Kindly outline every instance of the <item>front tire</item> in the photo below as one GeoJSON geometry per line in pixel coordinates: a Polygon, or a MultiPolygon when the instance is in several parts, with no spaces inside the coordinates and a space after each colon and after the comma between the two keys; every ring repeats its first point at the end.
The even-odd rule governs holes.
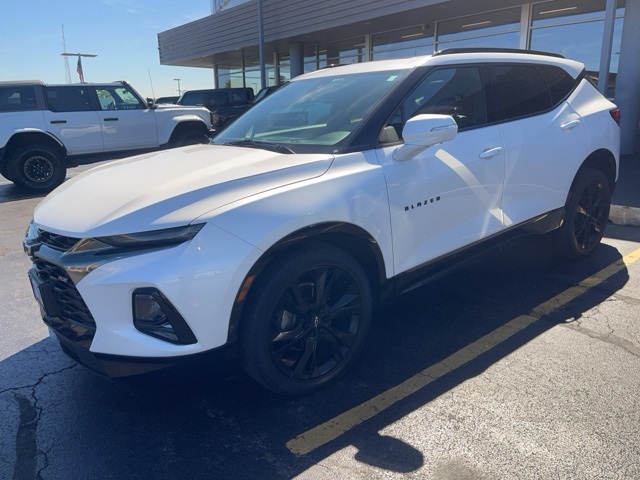
{"type": "Polygon", "coordinates": [[[363,269],[353,257],[334,247],[320,244],[297,249],[286,254],[267,268],[256,281],[245,309],[240,339],[241,359],[244,370],[259,383],[278,394],[297,396],[309,394],[324,387],[338,378],[353,364],[364,346],[372,316],[372,297],[369,281],[363,269]]]}
{"type": "Polygon", "coordinates": [[[34,191],[48,191],[52,190],[63,182],[66,176],[66,167],[63,161],[62,155],[56,150],[46,145],[37,145],[26,145],[15,148],[10,155],[10,159],[7,169],[8,177],[18,186],[34,191]]]}
{"type": "Polygon", "coordinates": [[[172,143],[174,147],[178,147],[194,145],[208,143],[208,137],[200,130],[192,129],[188,129],[176,134],[176,137],[172,143]]]}
{"type": "Polygon", "coordinates": [[[604,173],[598,169],[587,167],[580,171],[575,181],[574,186],[568,197],[565,207],[565,214],[562,226],[555,232],[557,252],[562,257],[573,259],[580,259],[585,258],[592,254],[598,246],[603,238],[609,215],[611,200],[611,187],[604,173]]]}

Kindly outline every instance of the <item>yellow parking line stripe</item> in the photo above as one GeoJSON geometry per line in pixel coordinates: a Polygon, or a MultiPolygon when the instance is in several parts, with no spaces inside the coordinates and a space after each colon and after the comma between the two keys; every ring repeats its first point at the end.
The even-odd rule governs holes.
{"type": "Polygon", "coordinates": [[[640,248],[633,252],[536,307],[528,314],[519,316],[493,331],[454,353],[440,362],[429,367],[410,378],[363,403],[297,436],[286,444],[287,448],[296,455],[304,455],[335,439],[396,403],[423,388],[429,384],[490,350],[540,319],[560,308],[640,259],[640,248]]]}

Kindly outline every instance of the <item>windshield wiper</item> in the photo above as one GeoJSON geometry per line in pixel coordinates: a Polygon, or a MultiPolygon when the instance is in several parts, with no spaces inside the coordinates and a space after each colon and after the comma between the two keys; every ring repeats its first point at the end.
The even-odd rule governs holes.
{"type": "Polygon", "coordinates": [[[236,146],[240,146],[252,148],[258,148],[285,154],[294,154],[295,152],[291,149],[283,145],[267,142],[258,141],[250,139],[243,139],[245,140],[232,141],[224,143],[224,145],[236,146]]]}

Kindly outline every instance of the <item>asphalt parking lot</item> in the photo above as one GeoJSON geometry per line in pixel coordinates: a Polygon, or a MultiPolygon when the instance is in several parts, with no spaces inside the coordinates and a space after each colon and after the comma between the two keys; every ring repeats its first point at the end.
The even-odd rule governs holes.
{"type": "Polygon", "coordinates": [[[110,478],[375,479],[402,478],[458,480],[475,479],[640,479],[640,227],[609,225],[604,243],[592,258],[578,263],[558,262],[534,241],[487,257],[481,262],[390,302],[379,309],[363,360],[342,381],[316,395],[300,399],[285,399],[263,390],[233,366],[206,361],[124,382],[113,382],[92,374],[62,353],[40,319],[26,274],[30,262],[21,250],[21,238],[39,198],[30,197],[0,178],[0,324],[3,328],[0,343],[0,478],[29,479],[110,478]]]}

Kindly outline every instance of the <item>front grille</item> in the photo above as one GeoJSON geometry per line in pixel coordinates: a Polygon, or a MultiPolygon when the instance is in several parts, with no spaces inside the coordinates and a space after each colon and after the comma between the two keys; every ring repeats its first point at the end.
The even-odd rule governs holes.
{"type": "Polygon", "coordinates": [[[60,304],[62,312],[60,316],[61,319],[95,329],[95,322],[89,310],[75,286],[73,282],[64,269],[41,259],[35,258],[33,262],[38,274],[42,280],[48,281],[53,284],[57,299],[60,304]]]}
{"type": "Polygon", "coordinates": [[[44,230],[38,229],[38,237],[41,242],[45,245],[56,250],[65,252],[69,250],[78,243],[82,239],[73,237],[69,237],[52,233],[44,230]]]}

